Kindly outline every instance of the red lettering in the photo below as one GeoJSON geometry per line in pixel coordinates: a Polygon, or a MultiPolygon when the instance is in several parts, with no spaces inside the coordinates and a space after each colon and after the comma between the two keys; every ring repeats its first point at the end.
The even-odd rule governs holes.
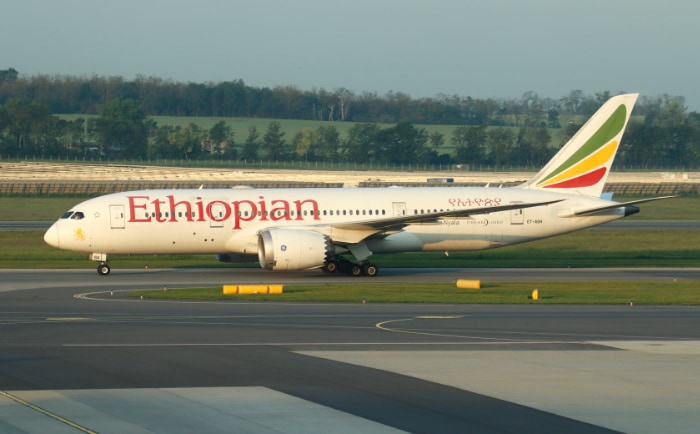
{"type": "Polygon", "coordinates": [[[218,222],[222,222],[228,219],[231,215],[231,207],[225,202],[219,200],[215,200],[207,204],[206,211],[208,216],[210,220],[218,222]],[[223,216],[216,215],[223,209],[223,216]]]}
{"type": "MultiPolygon", "coordinates": [[[[302,221],[311,216],[313,220],[321,220],[318,203],[312,199],[289,201],[281,199],[266,201],[265,196],[259,196],[259,201],[245,200],[227,202],[220,200],[206,201],[198,196],[194,201],[184,200],[177,200],[175,195],[171,194],[161,198],[152,198],[146,195],[127,196],[129,211],[129,222],[137,223],[160,222],[176,222],[185,220],[189,222],[204,222],[208,221],[223,222],[233,217],[233,230],[239,230],[244,222],[259,221],[289,221],[293,220],[302,221]],[[185,213],[184,220],[180,214],[185,213]]],[[[450,203],[457,202],[461,204],[462,200],[456,199],[450,199],[450,203]]],[[[492,199],[486,199],[487,204],[492,199]]]]}
{"type": "Polygon", "coordinates": [[[146,211],[147,207],[146,203],[141,203],[137,204],[134,202],[138,199],[142,199],[147,201],[151,198],[148,196],[128,196],[129,208],[130,217],[128,221],[131,222],[151,222],[151,217],[139,218],[137,216],[136,209],[142,209],[146,211]]]}
{"type": "Polygon", "coordinates": [[[187,221],[193,221],[191,208],[191,203],[187,201],[183,201],[175,202],[173,195],[169,195],[165,197],[167,197],[169,201],[170,218],[169,222],[177,222],[178,220],[176,216],[176,207],[184,205],[186,209],[185,214],[187,221]]]}
{"type": "Polygon", "coordinates": [[[294,201],[296,207],[297,215],[296,220],[304,220],[302,213],[302,205],[309,203],[313,206],[311,212],[315,220],[320,220],[318,208],[318,203],[312,199],[308,199],[303,201],[298,200],[294,201]]]}
{"type": "Polygon", "coordinates": [[[286,200],[274,200],[270,202],[274,207],[271,212],[270,219],[274,221],[285,220],[291,220],[289,204],[286,200]],[[282,206],[277,207],[278,204],[281,204],[282,206]]]}
{"type": "Polygon", "coordinates": [[[197,207],[198,218],[197,221],[202,222],[206,221],[205,219],[204,206],[201,197],[197,197],[196,200],[195,204],[197,207]]]}
{"type": "Polygon", "coordinates": [[[159,199],[155,199],[151,202],[155,207],[155,217],[156,221],[160,222],[164,222],[167,221],[163,215],[163,211],[161,209],[161,204],[164,204],[165,202],[159,199]]]}
{"type": "Polygon", "coordinates": [[[259,212],[261,216],[261,221],[263,221],[267,220],[267,213],[265,201],[263,196],[259,196],[260,201],[258,202],[259,208],[259,212]]]}
{"type": "Polygon", "coordinates": [[[234,225],[233,229],[241,229],[240,225],[241,221],[250,221],[254,220],[258,212],[256,205],[254,202],[247,200],[240,201],[236,201],[232,202],[233,208],[234,221],[234,225]],[[247,206],[244,206],[246,215],[244,215],[244,211],[241,207],[242,203],[247,206]]]}

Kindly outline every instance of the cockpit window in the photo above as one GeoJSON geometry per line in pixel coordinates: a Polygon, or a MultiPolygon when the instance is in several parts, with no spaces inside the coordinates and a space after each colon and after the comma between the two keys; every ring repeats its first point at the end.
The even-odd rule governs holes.
{"type": "Polygon", "coordinates": [[[84,218],[84,213],[79,211],[69,211],[67,212],[61,216],[61,219],[68,219],[79,220],[84,218]]]}

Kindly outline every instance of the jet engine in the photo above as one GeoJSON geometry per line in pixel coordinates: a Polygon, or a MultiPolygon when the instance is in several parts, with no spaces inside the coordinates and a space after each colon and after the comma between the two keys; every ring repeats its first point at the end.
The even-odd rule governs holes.
{"type": "Polygon", "coordinates": [[[333,256],[333,246],[329,238],[322,234],[310,231],[291,229],[269,229],[260,233],[258,239],[258,256],[261,267],[270,270],[299,270],[320,267],[333,256]]]}

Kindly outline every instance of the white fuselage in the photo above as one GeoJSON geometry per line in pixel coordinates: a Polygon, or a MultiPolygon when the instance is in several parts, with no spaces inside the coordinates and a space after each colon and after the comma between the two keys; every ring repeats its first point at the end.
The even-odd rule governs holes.
{"type": "Polygon", "coordinates": [[[412,251],[465,251],[486,249],[530,241],[577,230],[607,222],[624,216],[624,207],[614,208],[596,216],[562,217],[578,209],[615,204],[598,198],[515,188],[439,187],[420,188],[359,188],[261,189],[147,190],[111,194],[83,202],[71,209],[72,215],[57,221],[46,234],[45,239],[51,245],[67,250],[113,254],[257,254],[259,232],[271,228],[293,228],[325,234],[341,247],[343,237],[338,228],[344,224],[382,220],[393,216],[412,215],[513,204],[562,200],[554,204],[457,218],[444,217],[428,223],[409,224],[401,229],[367,237],[363,241],[371,253],[388,253],[412,251]]]}

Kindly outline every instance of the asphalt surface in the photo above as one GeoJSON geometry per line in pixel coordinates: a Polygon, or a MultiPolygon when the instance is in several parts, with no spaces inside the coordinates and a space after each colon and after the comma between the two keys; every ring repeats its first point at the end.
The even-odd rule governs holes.
{"type": "MultiPolygon", "coordinates": [[[[696,410],[700,387],[700,308],[641,306],[492,306],[405,304],[362,304],[144,301],[125,299],[122,292],[129,289],[219,282],[234,275],[239,282],[278,279],[296,282],[329,278],[321,273],[266,273],[261,270],[116,270],[105,279],[92,270],[0,270],[0,432],[244,432],[293,432],[538,433],[657,432],[694,432],[700,420],[696,410]],[[647,401],[656,393],[659,402],[647,401]]],[[[561,279],[562,274],[574,280],[605,274],[605,279],[687,279],[700,281],[700,269],[510,270],[383,270],[382,279],[398,281],[447,280],[472,272],[504,279],[561,279]]],[[[364,279],[347,278],[360,284],[364,279]]]]}
{"type": "Polygon", "coordinates": [[[550,281],[620,281],[653,280],[657,281],[700,280],[700,268],[606,268],[602,269],[580,268],[505,268],[499,269],[477,268],[405,268],[400,269],[382,268],[379,275],[372,278],[347,276],[342,274],[326,275],[319,270],[301,271],[269,271],[256,268],[173,269],[125,269],[113,268],[109,276],[100,276],[87,260],[85,269],[47,270],[22,270],[0,269],[0,292],[18,289],[31,289],[45,287],[69,287],[76,291],[134,289],[154,289],[202,286],[214,286],[226,284],[270,284],[301,283],[305,284],[382,282],[387,283],[418,282],[453,282],[459,279],[478,280],[485,282],[550,281]]]}

